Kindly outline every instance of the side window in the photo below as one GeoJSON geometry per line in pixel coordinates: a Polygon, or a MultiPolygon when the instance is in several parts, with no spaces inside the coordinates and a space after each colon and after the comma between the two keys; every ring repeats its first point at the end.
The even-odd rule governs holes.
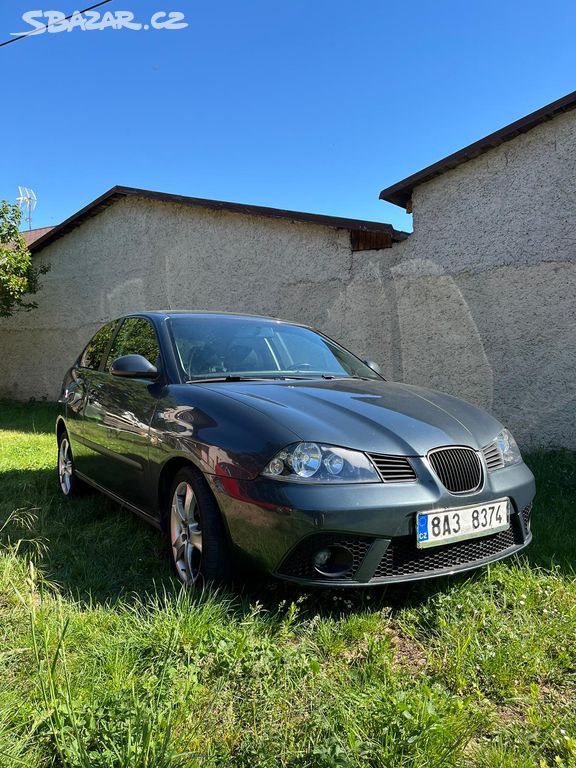
{"type": "Polygon", "coordinates": [[[102,327],[92,338],[84,350],[77,363],[80,367],[94,369],[98,369],[103,355],[106,351],[112,338],[116,325],[116,320],[102,327]]]}
{"type": "Polygon", "coordinates": [[[113,361],[119,357],[131,354],[138,354],[143,356],[154,365],[159,366],[160,362],[160,351],[155,331],[151,323],[146,318],[127,318],[123,322],[114,341],[106,362],[105,370],[109,372],[113,361]]]}

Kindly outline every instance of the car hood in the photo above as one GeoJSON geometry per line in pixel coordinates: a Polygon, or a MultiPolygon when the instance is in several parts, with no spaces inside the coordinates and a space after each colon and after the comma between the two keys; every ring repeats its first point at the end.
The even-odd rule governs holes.
{"type": "Polygon", "coordinates": [[[230,382],[205,385],[224,395],[266,414],[303,440],[343,446],[364,451],[410,455],[424,455],[433,448],[446,445],[464,445],[478,449],[491,442],[502,428],[498,421],[482,410],[460,399],[435,391],[409,385],[377,380],[336,379],[332,380],[289,380],[277,382],[230,382]]]}

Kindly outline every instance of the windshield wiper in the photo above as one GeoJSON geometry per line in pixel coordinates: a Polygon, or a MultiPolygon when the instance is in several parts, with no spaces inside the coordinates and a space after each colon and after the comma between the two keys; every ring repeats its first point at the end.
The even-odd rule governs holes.
{"type": "Polygon", "coordinates": [[[275,376],[261,376],[227,375],[195,378],[185,381],[190,384],[199,383],[207,383],[212,382],[217,383],[228,382],[232,383],[237,382],[263,381],[308,380],[345,380],[350,379],[371,381],[371,378],[358,376],[318,373],[305,373],[303,371],[301,375],[287,374],[283,374],[275,376]]]}
{"type": "Polygon", "coordinates": [[[287,377],[281,376],[254,377],[237,375],[228,375],[226,376],[217,376],[191,379],[185,382],[191,384],[196,383],[219,382],[236,382],[259,381],[279,380],[283,380],[287,377]]]}
{"type": "Polygon", "coordinates": [[[323,374],[312,374],[304,378],[320,378],[324,380],[347,380],[351,379],[358,380],[372,380],[371,378],[351,375],[329,374],[323,374]]]}

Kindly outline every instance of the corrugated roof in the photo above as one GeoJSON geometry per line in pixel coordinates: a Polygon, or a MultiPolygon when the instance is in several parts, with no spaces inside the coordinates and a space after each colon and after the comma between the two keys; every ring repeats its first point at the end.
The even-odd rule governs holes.
{"type": "Polygon", "coordinates": [[[393,185],[383,190],[379,198],[406,208],[414,188],[503,143],[517,136],[530,130],[540,124],[576,107],[576,91],[569,94],[475,142],[393,185]]]}
{"type": "Polygon", "coordinates": [[[87,219],[96,215],[105,208],[124,198],[131,197],[235,213],[244,215],[273,218],[325,226],[353,231],[378,232],[390,237],[390,244],[405,238],[406,234],[395,230],[391,225],[385,223],[337,217],[251,205],[177,195],[123,186],[115,186],[35,241],[30,248],[32,253],[36,253],[81,224],[87,219]]]}

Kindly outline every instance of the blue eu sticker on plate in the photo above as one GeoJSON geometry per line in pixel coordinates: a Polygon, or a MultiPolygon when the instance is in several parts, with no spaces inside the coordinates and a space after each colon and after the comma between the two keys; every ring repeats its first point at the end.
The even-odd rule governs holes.
{"type": "Polygon", "coordinates": [[[429,537],[428,528],[428,516],[424,515],[420,515],[418,518],[418,541],[421,542],[428,541],[429,537]]]}

